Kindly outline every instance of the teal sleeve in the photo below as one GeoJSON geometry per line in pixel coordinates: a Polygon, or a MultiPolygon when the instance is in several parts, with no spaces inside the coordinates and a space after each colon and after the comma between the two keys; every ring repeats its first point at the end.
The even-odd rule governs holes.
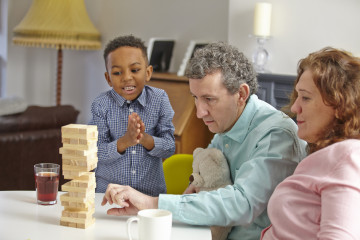
{"type": "MultiPolygon", "coordinates": [[[[277,184],[287,176],[292,174],[299,160],[299,156],[294,156],[298,153],[295,149],[296,144],[293,135],[281,128],[274,128],[262,136],[261,139],[247,139],[248,142],[237,146],[231,146],[228,151],[227,157],[230,165],[234,184],[211,192],[201,192],[197,194],[181,195],[160,195],[159,200],[159,208],[167,209],[173,212],[174,219],[190,224],[205,225],[246,225],[255,223],[264,227],[269,224],[267,217],[256,220],[263,212],[266,216],[266,208],[269,198],[277,184]],[[248,146],[254,146],[251,150],[248,146]],[[246,153],[249,158],[245,159],[246,153]]],[[[216,147],[221,147],[219,142],[212,142],[211,146],[216,147]]],[[[226,155],[227,149],[222,149],[226,155]]],[[[221,145],[227,142],[222,140],[221,145]]]]}

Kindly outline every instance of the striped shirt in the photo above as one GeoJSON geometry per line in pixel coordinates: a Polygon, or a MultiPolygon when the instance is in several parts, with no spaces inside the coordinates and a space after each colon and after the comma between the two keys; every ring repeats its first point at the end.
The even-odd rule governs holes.
{"type": "Polygon", "coordinates": [[[143,91],[137,99],[132,101],[128,101],[118,94],[112,89],[99,95],[93,102],[91,106],[92,120],[88,123],[92,125],[97,125],[99,133],[98,144],[98,164],[95,171],[96,177],[96,192],[105,192],[108,184],[113,183],[124,185],[128,185],[146,194],[153,196],[157,196],[161,193],[166,193],[166,187],[161,160],[168,157],[175,153],[174,127],[172,121],[174,112],[170,104],[168,96],[164,90],[145,85],[143,91]],[[147,150],[140,144],[127,148],[125,152],[121,154],[117,151],[117,140],[127,132],[128,117],[132,112],[136,112],[145,124],[145,132],[153,137],[155,147],[150,151],[147,150]]]}

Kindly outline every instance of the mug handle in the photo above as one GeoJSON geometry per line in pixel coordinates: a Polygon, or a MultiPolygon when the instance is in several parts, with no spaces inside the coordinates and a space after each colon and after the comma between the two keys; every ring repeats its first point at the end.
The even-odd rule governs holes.
{"type": "Polygon", "coordinates": [[[128,219],[126,225],[127,223],[127,233],[129,240],[132,240],[131,233],[131,223],[134,221],[139,221],[139,218],[136,216],[132,216],[134,217],[131,217],[128,219]]]}

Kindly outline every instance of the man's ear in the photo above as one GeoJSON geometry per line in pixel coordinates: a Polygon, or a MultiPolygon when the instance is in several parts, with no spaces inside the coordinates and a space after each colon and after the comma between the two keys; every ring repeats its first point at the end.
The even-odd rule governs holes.
{"type": "Polygon", "coordinates": [[[110,77],[107,71],[104,73],[105,77],[105,78],[109,86],[112,87],[112,85],[110,77]]]}
{"type": "Polygon", "coordinates": [[[249,84],[244,83],[242,84],[241,84],[238,92],[239,94],[239,99],[238,99],[240,104],[242,105],[246,103],[246,102],[249,97],[250,93],[250,89],[248,85],[249,84]]]}
{"type": "Polygon", "coordinates": [[[154,66],[150,65],[146,68],[146,81],[150,81],[153,71],[153,67],[154,66]]]}

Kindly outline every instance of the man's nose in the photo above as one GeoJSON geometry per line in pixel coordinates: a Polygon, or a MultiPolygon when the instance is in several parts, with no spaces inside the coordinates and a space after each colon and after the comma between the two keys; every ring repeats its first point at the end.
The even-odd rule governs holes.
{"type": "Polygon", "coordinates": [[[197,102],[196,103],[196,107],[197,111],[196,112],[197,118],[201,119],[202,118],[207,115],[207,110],[199,101],[197,102]]]}

